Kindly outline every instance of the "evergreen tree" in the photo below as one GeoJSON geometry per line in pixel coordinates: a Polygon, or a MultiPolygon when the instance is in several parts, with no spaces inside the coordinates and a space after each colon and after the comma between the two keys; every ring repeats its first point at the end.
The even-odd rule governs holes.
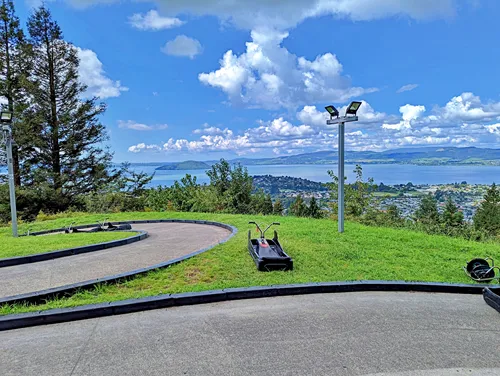
{"type": "Polygon", "coordinates": [[[265,197],[263,204],[263,207],[262,214],[266,215],[270,215],[273,214],[273,203],[270,194],[267,194],[265,197]]]}
{"type": "Polygon", "coordinates": [[[423,197],[420,203],[419,207],[415,213],[415,218],[420,222],[427,224],[438,224],[440,220],[440,216],[437,207],[437,202],[431,192],[423,197]]]}
{"type": "Polygon", "coordinates": [[[323,214],[320,208],[317,203],[317,201],[314,196],[313,196],[310,201],[309,206],[307,212],[307,216],[314,218],[322,218],[323,216],[323,214]]]}
{"type": "Polygon", "coordinates": [[[276,215],[283,215],[284,208],[282,203],[279,199],[275,201],[273,208],[273,214],[276,215]]]}
{"type": "Polygon", "coordinates": [[[22,147],[26,142],[27,135],[22,119],[22,115],[27,106],[27,96],[24,88],[26,84],[26,80],[29,73],[31,59],[27,56],[29,50],[18,18],[15,13],[14,5],[12,0],[0,0],[0,97],[4,98],[5,104],[1,107],[13,113],[13,137],[16,142],[13,146],[13,156],[14,180],[16,185],[20,186],[19,159],[20,159],[18,147],[22,147]]]}
{"type": "Polygon", "coordinates": [[[118,175],[110,173],[112,154],[101,145],[107,138],[105,127],[100,123],[98,118],[106,109],[105,104],[97,104],[97,98],[81,99],[87,87],[79,82],[78,71],[79,61],[76,48],[64,40],[60,27],[53,19],[48,9],[42,6],[31,15],[27,24],[33,51],[33,60],[34,66],[31,83],[29,90],[32,97],[32,111],[30,115],[30,124],[32,128],[32,147],[26,170],[28,183],[48,182],[49,187],[59,193],[68,206],[77,195],[92,192],[113,180],[118,175]],[[36,170],[35,174],[28,175],[31,166],[31,171],[36,170]]]}
{"type": "Polygon", "coordinates": [[[294,216],[301,217],[306,216],[307,214],[308,209],[301,195],[299,194],[291,205],[290,208],[290,214],[294,216]]]}
{"type": "Polygon", "coordinates": [[[458,208],[452,200],[451,197],[448,197],[442,216],[443,223],[446,227],[450,226],[455,227],[462,225],[464,220],[463,213],[458,210],[458,208]]]}
{"type": "Polygon", "coordinates": [[[474,217],[474,225],[476,229],[485,231],[492,235],[500,235],[500,191],[494,182],[491,187],[487,191],[480,206],[477,210],[474,217]]]}

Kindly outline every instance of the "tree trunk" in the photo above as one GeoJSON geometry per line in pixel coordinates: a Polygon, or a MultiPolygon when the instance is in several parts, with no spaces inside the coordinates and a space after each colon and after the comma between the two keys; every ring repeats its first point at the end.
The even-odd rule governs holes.
{"type": "Polygon", "coordinates": [[[58,189],[62,188],[60,155],[59,134],[59,128],[57,114],[57,101],[55,85],[55,71],[53,55],[48,37],[47,36],[46,45],[49,69],[49,80],[51,119],[50,119],[52,130],[51,134],[52,148],[51,152],[52,166],[52,170],[54,182],[54,189],[58,189]]]}

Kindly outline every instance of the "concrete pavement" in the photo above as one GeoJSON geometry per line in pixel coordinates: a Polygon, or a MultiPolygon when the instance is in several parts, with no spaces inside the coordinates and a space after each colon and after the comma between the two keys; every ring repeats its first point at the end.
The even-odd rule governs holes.
{"type": "Polygon", "coordinates": [[[277,297],[180,307],[53,325],[14,330],[0,333],[0,375],[107,375],[360,375],[367,374],[390,375],[500,375],[500,315],[484,303],[481,296],[465,295],[389,292],[371,292],[277,297]]]}
{"type": "Polygon", "coordinates": [[[152,224],[134,224],[133,229],[148,231],[149,235],[147,239],[127,245],[94,252],[71,256],[29,264],[0,268],[0,297],[4,297],[56,287],[122,273],[164,262],[216,244],[230,236],[230,231],[220,227],[208,225],[184,223],[154,223],[152,224]]]}

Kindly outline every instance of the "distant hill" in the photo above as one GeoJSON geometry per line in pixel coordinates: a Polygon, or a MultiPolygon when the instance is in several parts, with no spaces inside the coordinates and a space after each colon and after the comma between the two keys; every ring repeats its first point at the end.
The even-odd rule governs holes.
{"type": "Polygon", "coordinates": [[[159,167],[154,170],[201,170],[201,169],[205,170],[211,168],[209,167],[211,166],[204,162],[196,161],[186,161],[182,162],[179,162],[166,164],[159,167]]]}
{"type": "MultiPolygon", "coordinates": [[[[382,152],[366,151],[345,151],[345,162],[349,164],[359,163],[364,164],[403,164],[426,165],[487,165],[500,166],[500,149],[491,149],[471,147],[421,147],[417,148],[406,148],[386,150],[382,152]]],[[[333,150],[278,157],[257,159],[245,158],[238,158],[228,161],[232,163],[239,163],[246,166],[257,165],[278,165],[311,164],[336,164],[338,159],[337,150],[333,150]]],[[[205,161],[206,162],[192,161],[165,163],[132,163],[132,165],[140,165],[161,166],[156,170],[196,170],[209,169],[212,164],[219,162],[215,160],[205,161]]]]}
{"type": "MultiPolygon", "coordinates": [[[[428,147],[415,149],[408,148],[404,149],[394,149],[381,152],[365,151],[346,151],[345,156],[345,163],[351,163],[376,164],[405,164],[428,165],[500,165],[500,149],[485,149],[473,147],[466,147],[462,148],[452,147],[428,147]]],[[[324,151],[272,158],[258,159],[248,159],[244,158],[231,160],[232,163],[240,163],[244,165],[269,165],[312,164],[328,164],[337,163],[338,157],[336,149],[331,151],[324,151]]]]}

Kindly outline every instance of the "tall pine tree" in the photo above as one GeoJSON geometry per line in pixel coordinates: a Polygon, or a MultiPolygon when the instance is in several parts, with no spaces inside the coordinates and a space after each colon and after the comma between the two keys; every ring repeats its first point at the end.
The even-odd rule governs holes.
{"type": "Polygon", "coordinates": [[[43,6],[36,10],[28,20],[28,29],[33,52],[33,80],[29,90],[33,100],[32,104],[31,123],[34,136],[30,163],[38,172],[30,177],[33,184],[45,180],[52,189],[61,194],[69,206],[77,195],[95,191],[100,187],[110,182],[113,177],[109,172],[112,156],[101,144],[108,138],[105,128],[97,118],[106,110],[105,104],[97,103],[97,98],[84,99],[83,95],[87,88],[79,81],[78,72],[79,61],[76,48],[64,40],[62,32],[57,22],[53,20],[50,11],[43,6]]]}
{"type": "Polygon", "coordinates": [[[442,217],[444,225],[450,227],[455,227],[459,226],[463,224],[464,217],[462,212],[460,212],[458,208],[451,198],[452,197],[448,197],[443,213],[442,217]]]}
{"type": "Polygon", "coordinates": [[[20,26],[19,18],[16,16],[13,1],[11,0],[0,0],[0,97],[3,97],[5,103],[2,107],[14,114],[13,127],[13,134],[15,142],[13,149],[14,180],[16,185],[20,186],[19,160],[22,153],[22,145],[25,144],[26,138],[25,126],[22,120],[22,114],[27,107],[25,85],[31,62],[28,55],[28,48],[23,31],[20,26]]]}

